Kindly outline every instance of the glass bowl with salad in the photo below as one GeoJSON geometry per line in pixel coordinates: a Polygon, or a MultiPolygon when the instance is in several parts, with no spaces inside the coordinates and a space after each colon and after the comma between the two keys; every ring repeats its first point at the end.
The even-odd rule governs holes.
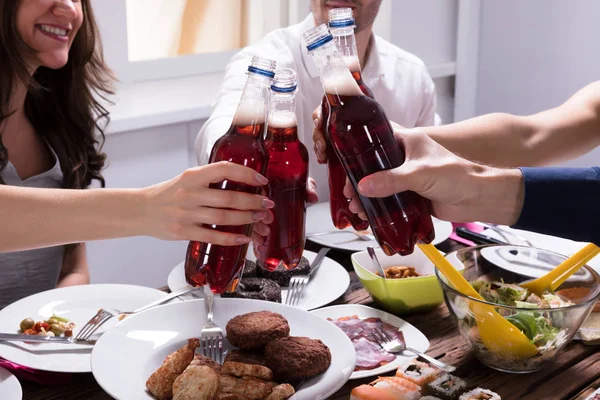
{"type": "Polygon", "coordinates": [[[446,257],[455,268],[464,268],[463,275],[484,299],[483,303],[493,305],[496,311],[524,333],[538,351],[534,356],[523,359],[511,358],[489,351],[481,340],[476,322],[470,309],[474,302],[483,302],[460,293],[449,284],[444,275],[436,269],[436,274],[442,286],[447,307],[456,319],[460,333],[466,340],[471,350],[479,361],[494,369],[511,373],[530,373],[543,368],[545,364],[556,361],[561,351],[573,337],[592,310],[600,296],[600,275],[588,266],[584,266],[553,292],[547,291],[540,296],[521,288],[519,284],[543,275],[566,259],[567,257],[544,250],[521,246],[488,245],[466,248],[447,254],[446,257]]]}

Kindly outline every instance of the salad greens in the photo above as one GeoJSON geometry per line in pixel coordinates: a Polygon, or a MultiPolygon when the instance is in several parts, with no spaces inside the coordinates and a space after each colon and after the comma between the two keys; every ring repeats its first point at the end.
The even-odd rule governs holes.
{"type": "Polygon", "coordinates": [[[550,309],[572,305],[573,303],[564,300],[557,295],[549,292],[544,293],[541,298],[525,289],[515,284],[508,284],[504,282],[478,280],[470,283],[486,301],[500,305],[513,306],[523,309],[535,309],[538,311],[521,311],[504,317],[520,330],[537,346],[544,346],[555,339],[560,330],[554,325],[552,320],[539,311],[541,309],[550,309]]]}

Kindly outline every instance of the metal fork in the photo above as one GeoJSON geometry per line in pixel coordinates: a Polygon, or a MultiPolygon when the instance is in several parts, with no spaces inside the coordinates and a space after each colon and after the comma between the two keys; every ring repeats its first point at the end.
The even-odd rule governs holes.
{"type": "Polygon", "coordinates": [[[132,311],[126,311],[124,312],[116,309],[106,308],[101,309],[85,324],[79,332],[76,337],[77,340],[89,340],[92,335],[104,324],[113,317],[121,315],[132,315],[165,303],[175,298],[195,291],[201,288],[186,288],[172,293],[156,301],[152,302],[132,311]]]}
{"type": "Polygon", "coordinates": [[[297,275],[292,277],[288,286],[288,290],[285,305],[297,306],[301,298],[304,290],[310,279],[310,275],[319,267],[325,257],[325,256],[330,249],[325,247],[320,250],[310,266],[310,272],[306,275],[297,275]]]}
{"type": "Polygon", "coordinates": [[[348,234],[352,234],[359,238],[360,240],[367,241],[374,241],[376,240],[373,234],[362,234],[354,231],[346,230],[336,230],[334,231],[327,231],[308,234],[307,237],[324,236],[324,235],[337,234],[343,233],[348,234]]]}
{"type": "Polygon", "coordinates": [[[202,329],[200,337],[200,350],[204,356],[212,359],[221,365],[223,361],[223,342],[224,334],[222,329],[213,322],[213,307],[214,295],[207,284],[204,289],[206,296],[204,301],[207,314],[207,324],[202,329]]]}
{"type": "Polygon", "coordinates": [[[504,228],[503,228],[496,224],[481,223],[479,224],[483,226],[494,231],[500,235],[506,242],[510,243],[512,241],[506,236],[510,236],[524,243],[528,246],[533,247],[532,243],[524,237],[504,228]]]}
{"type": "Polygon", "coordinates": [[[416,354],[426,360],[431,364],[444,371],[450,373],[455,371],[456,367],[444,363],[417,350],[407,347],[406,343],[402,343],[380,327],[377,327],[373,332],[373,337],[383,349],[391,353],[397,353],[407,351],[416,354]]]}

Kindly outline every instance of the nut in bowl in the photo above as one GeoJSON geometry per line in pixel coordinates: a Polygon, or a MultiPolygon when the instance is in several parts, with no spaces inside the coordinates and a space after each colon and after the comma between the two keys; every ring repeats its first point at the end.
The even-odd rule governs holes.
{"type": "Polygon", "coordinates": [[[417,246],[411,255],[405,256],[395,255],[390,257],[385,255],[381,249],[376,249],[375,252],[387,275],[391,279],[384,279],[370,258],[367,251],[354,253],[351,258],[354,269],[360,281],[376,302],[388,311],[394,314],[407,314],[432,309],[443,302],[443,291],[435,275],[435,268],[433,264],[417,246]]]}
{"type": "Polygon", "coordinates": [[[522,283],[545,274],[550,269],[567,258],[558,254],[542,250],[516,246],[477,246],[449,253],[446,257],[455,268],[463,268],[463,275],[485,300],[477,300],[456,291],[441,273],[437,273],[442,285],[447,306],[456,319],[459,330],[477,359],[487,366],[504,372],[515,373],[527,373],[539,370],[546,364],[553,361],[578,330],[591,311],[600,296],[600,276],[591,267],[585,266],[567,280],[553,292],[548,291],[538,296],[519,286],[522,283]],[[477,303],[491,305],[500,314],[526,335],[533,345],[537,348],[537,352],[531,356],[520,358],[513,358],[491,351],[482,343],[476,322],[470,308],[477,303]],[[554,259],[556,264],[552,266],[544,266],[536,261],[542,258],[546,260],[554,259]],[[522,254],[522,257],[504,257],[503,253],[512,254],[522,254]],[[572,296],[573,288],[577,288],[578,296],[572,296]],[[528,256],[535,253],[535,257],[528,256]]]}

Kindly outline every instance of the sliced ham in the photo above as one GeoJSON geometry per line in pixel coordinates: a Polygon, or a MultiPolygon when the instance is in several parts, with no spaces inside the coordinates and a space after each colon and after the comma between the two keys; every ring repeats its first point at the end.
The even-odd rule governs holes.
{"type": "Polygon", "coordinates": [[[389,336],[394,338],[403,344],[404,340],[402,332],[396,327],[390,324],[384,322],[379,318],[371,318],[361,319],[356,316],[352,316],[330,321],[340,328],[352,341],[355,349],[356,357],[356,370],[372,369],[376,368],[395,359],[396,355],[387,352],[380,346],[373,336],[373,332],[378,328],[384,330],[389,336]]]}

